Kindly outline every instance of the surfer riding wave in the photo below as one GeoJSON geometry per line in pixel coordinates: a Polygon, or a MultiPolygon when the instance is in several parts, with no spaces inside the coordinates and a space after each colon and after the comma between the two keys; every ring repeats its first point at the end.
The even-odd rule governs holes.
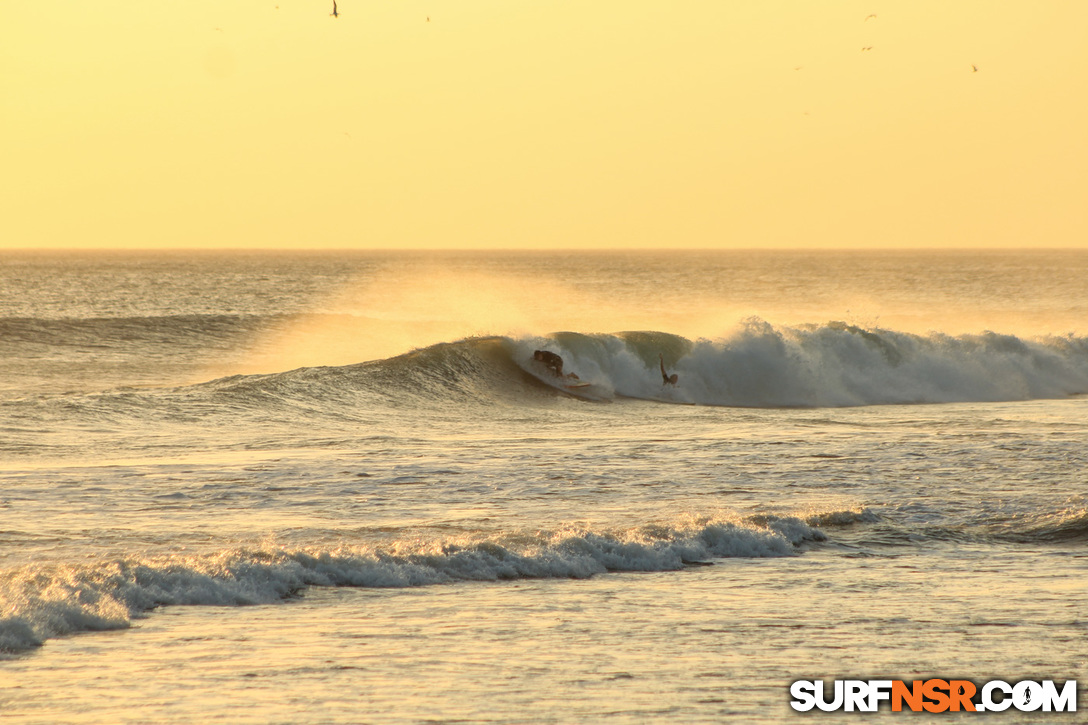
{"type": "Polygon", "coordinates": [[[533,359],[543,363],[545,367],[557,377],[578,380],[578,376],[573,372],[563,375],[563,361],[562,357],[555,353],[547,350],[535,350],[533,359]]]}

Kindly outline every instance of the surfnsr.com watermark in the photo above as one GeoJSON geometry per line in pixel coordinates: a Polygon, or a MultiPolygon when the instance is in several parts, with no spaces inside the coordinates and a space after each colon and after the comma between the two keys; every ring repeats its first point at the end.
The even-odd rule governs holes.
{"type": "Polygon", "coordinates": [[[1077,708],[1077,682],[1069,679],[1059,686],[1052,680],[1025,680],[1013,683],[997,680],[988,681],[980,687],[968,680],[929,679],[906,682],[895,680],[834,680],[832,687],[826,689],[823,680],[797,680],[790,685],[791,707],[797,711],[806,712],[816,708],[823,711],[874,712],[886,701],[894,713],[906,710],[916,712],[1000,712],[1013,708],[1022,712],[1075,712],[1077,708]]]}

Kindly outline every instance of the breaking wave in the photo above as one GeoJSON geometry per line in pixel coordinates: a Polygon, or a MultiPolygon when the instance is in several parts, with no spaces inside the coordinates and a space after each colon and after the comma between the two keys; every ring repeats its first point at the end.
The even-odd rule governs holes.
{"type": "Polygon", "coordinates": [[[624,332],[611,334],[557,333],[548,336],[472,338],[436,345],[389,359],[336,368],[312,368],[266,376],[238,376],[213,383],[220,391],[273,390],[305,395],[300,383],[314,390],[333,387],[340,397],[352,389],[400,401],[413,400],[425,403],[440,399],[521,401],[527,396],[566,394],[598,400],[631,398],[672,403],[750,407],[827,407],[892,404],[1005,401],[1063,397],[1088,393],[1088,338],[1067,335],[1028,339],[988,332],[973,335],[917,334],[862,328],[837,322],[799,327],[778,327],[753,318],[728,338],[691,340],[664,332],[624,332]],[[534,350],[549,349],[564,358],[564,372],[574,372],[587,387],[567,389],[533,362],[534,350]],[[676,386],[663,383],[661,365],[679,378],[676,386]]]}
{"type": "Polygon", "coordinates": [[[330,416],[338,420],[370,420],[393,409],[415,408],[436,416],[463,416],[469,405],[520,407],[554,404],[557,396],[602,401],[629,399],[681,404],[746,407],[833,407],[896,404],[1010,401],[1088,395],[1088,338],[1069,335],[1028,339],[988,332],[973,335],[915,334],[836,323],[782,328],[753,318],[726,338],[693,340],[662,332],[624,332],[608,334],[561,332],[545,336],[471,338],[437,344],[385,359],[340,366],[303,368],[268,374],[231,376],[177,388],[120,389],[62,399],[50,394],[14,402],[36,420],[68,420],[81,411],[96,419],[180,420],[217,413],[266,417],[330,416]],[[575,373],[583,387],[568,387],[532,359],[539,348],[561,355],[565,372],[575,373]],[[675,385],[663,383],[661,366],[679,378],[675,385]]]}
{"type": "Polygon", "coordinates": [[[0,652],[16,653],[40,646],[48,638],[81,632],[128,628],[133,618],[163,605],[243,606],[279,601],[309,586],[354,587],[411,587],[471,581],[519,580],[533,578],[586,578],[609,572],[670,571],[724,557],[779,557],[795,555],[805,543],[824,540],[826,535],[798,518],[768,516],[741,521],[716,520],[685,526],[649,526],[623,531],[568,530],[432,541],[397,541],[380,547],[360,546],[329,550],[269,548],[223,550],[210,555],[117,560],[87,564],[27,566],[0,574],[0,652]]]}
{"type": "MultiPolygon", "coordinates": [[[[919,335],[880,329],[865,329],[839,322],[799,327],[778,327],[754,318],[728,339],[691,341],[667,334],[646,332],[588,336],[568,333],[552,337],[554,351],[570,358],[570,368],[623,396],[699,404],[756,407],[810,407],[913,403],[980,402],[1064,397],[1088,392],[1088,338],[1069,336],[1028,339],[994,333],[954,336],[937,333],[919,335]],[[662,384],[659,355],[663,357],[668,372],[680,376],[676,387],[662,384]]],[[[521,340],[513,346],[523,358],[530,345],[521,340]]],[[[546,340],[532,340],[533,345],[546,345],[546,340]]]]}

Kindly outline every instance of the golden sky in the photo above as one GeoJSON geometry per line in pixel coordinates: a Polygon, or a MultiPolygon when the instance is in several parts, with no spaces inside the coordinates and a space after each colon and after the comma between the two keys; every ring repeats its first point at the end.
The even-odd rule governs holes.
{"type": "Polygon", "coordinates": [[[0,1],[0,248],[159,247],[443,248],[1088,247],[1088,2],[997,0],[679,0],[338,0],[340,18],[331,18],[332,0],[190,0],[174,3],[109,0],[49,3],[0,1]]]}

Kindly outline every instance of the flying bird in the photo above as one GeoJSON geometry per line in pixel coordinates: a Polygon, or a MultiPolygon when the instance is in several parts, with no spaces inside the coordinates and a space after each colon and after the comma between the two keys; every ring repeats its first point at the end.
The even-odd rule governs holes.
{"type": "Polygon", "coordinates": [[[866,21],[872,18],[877,18],[877,15],[875,14],[868,14],[870,15],[866,16],[865,21],[866,21]]]}
{"type": "Polygon", "coordinates": [[[338,18],[339,14],[337,8],[336,0],[333,0],[333,12],[331,13],[331,17],[338,18]]]}
{"type": "Polygon", "coordinates": [[[872,50],[872,47],[874,46],[866,46],[861,48],[862,51],[868,51],[872,50]]]}
{"type": "Polygon", "coordinates": [[[977,65],[972,65],[972,68],[973,72],[978,72],[979,69],[977,65]]]}

